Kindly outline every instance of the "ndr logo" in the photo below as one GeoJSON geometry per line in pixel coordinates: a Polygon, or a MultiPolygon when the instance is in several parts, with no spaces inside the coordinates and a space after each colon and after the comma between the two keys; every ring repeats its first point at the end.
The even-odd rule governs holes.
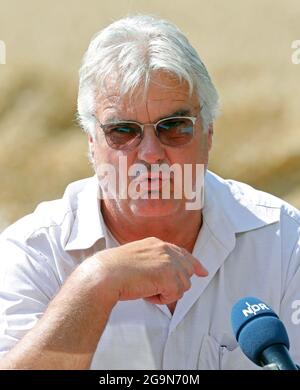
{"type": "Polygon", "coordinates": [[[247,302],[246,301],[247,308],[242,311],[245,317],[248,317],[248,315],[255,315],[261,310],[271,310],[266,304],[262,303],[255,304],[251,305],[247,302]]]}

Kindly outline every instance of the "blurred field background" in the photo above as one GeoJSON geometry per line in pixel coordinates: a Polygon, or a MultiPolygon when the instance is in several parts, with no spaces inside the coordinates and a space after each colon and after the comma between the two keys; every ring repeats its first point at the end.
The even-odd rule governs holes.
{"type": "Polygon", "coordinates": [[[291,60],[293,40],[300,40],[300,2],[296,0],[212,0],[208,1],[196,0],[85,0],[39,1],[0,0],[0,39],[6,43],[6,65],[0,65],[0,230],[23,215],[32,211],[40,201],[61,197],[65,187],[69,182],[91,175],[92,171],[87,161],[87,150],[85,136],[78,127],[75,120],[78,74],[81,59],[92,35],[115,19],[131,13],[148,13],[166,18],[176,23],[186,34],[206,64],[221,96],[222,113],[215,125],[214,147],[211,157],[210,169],[225,177],[244,181],[256,187],[280,196],[300,208],[300,135],[299,130],[300,108],[300,65],[294,65],[291,60]]]}

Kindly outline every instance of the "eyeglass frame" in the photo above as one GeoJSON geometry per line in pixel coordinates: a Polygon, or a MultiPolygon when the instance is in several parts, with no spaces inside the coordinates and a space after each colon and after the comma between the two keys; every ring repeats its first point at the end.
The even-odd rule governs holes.
{"type": "Polygon", "coordinates": [[[93,113],[92,115],[98,125],[102,130],[104,134],[108,146],[118,151],[121,148],[114,148],[107,142],[106,135],[109,133],[105,131],[105,127],[109,126],[121,124],[131,124],[138,125],[141,131],[138,144],[135,145],[132,149],[136,148],[142,141],[144,137],[144,126],[153,126],[155,134],[161,143],[166,146],[173,147],[177,148],[189,144],[192,140],[194,136],[194,127],[203,106],[202,106],[196,116],[175,116],[163,118],[154,123],[142,123],[134,121],[129,120],[125,120],[116,122],[111,122],[106,124],[102,124],[98,118],[93,113]],[[163,143],[159,137],[159,133],[157,130],[157,126],[162,122],[166,120],[171,120],[174,119],[190,119],[193,125],[192,128],[192,137],[188,142],[181,145],[176,146],[163,143]]]}

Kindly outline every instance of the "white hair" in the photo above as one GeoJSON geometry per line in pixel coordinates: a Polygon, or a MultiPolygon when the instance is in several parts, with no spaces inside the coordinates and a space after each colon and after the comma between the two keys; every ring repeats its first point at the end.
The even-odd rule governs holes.
{"type": "Polygon", "coordinates": [[[121,97],[128,93],[132,94],[142,84],[146,92],[152,73],[156,71],[166,71],[177,77],[180,82],[184,81],[188,82],[190,94],[196,89],[201,107],[201,116],[204,130],[208,131],[209,126],[215,118],[218,112],[218,95],[205,66],[192,46],[180,30],[170,22],[145,15],[136,15],[123,18],[111,24],[94,36],[84,56],[79,73],[78,118],[81,127],[94,138],[95,132],[95,123],[93,115],[96,107],[96,95],[105,85],[106,80],[113,74],[117,75],[116,84],[119,88],[121,97]]]}

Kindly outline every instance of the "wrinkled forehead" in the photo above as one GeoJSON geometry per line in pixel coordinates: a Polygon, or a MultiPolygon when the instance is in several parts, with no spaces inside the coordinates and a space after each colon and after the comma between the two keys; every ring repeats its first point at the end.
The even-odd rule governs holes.
{"type": "Polygon", "coordinates": [[[153,74],[148,82],[144,80],[138,85],[136,87],[124,92],[117,78],[113,75],[105,81],[96,96],[96,109],[101,111],[109,109],[116,109],[123,112],[147,104],[161,104],[176,103],[196,106],[198,103],[198,98],[195,91],[191,90],[188,83],[184,80],[180,80],[175,75],[165,72],[158,72],[153,74]]]}

